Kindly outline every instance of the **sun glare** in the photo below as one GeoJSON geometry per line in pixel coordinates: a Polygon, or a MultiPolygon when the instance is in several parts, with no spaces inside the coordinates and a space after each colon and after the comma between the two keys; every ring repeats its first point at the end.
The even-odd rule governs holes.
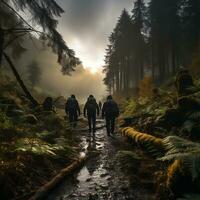
{"type": "Polygon", "coordinates": [[[102,67],[104,64],[104,60],[103,56],[104,52],[101,53],[103,54],[97,54],[98,51],[94,52],[91,52],[90,49],[87,49],[84,44],[82,44],[79,40],[75,39],[74,40],[72,46],[76,53],[77,57],[79,57],[82,62],[84,68],[89,70],[92,74],[96,74],[97,72],[101,72],[102,68],[102,67]]]}

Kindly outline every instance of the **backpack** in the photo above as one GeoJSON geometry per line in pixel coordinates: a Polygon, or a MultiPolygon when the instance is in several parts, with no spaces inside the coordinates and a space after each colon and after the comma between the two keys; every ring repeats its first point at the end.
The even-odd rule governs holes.
{"type": "Polygon", "coordinates": [[[106,115],[111,116],[118,117],[119,116],[119,112],[117,104],[112,100],[108,101],[107,102],[107,103],[105,111],[106,115]]]}
{"type": "Polygon", "coordinates": [[[68,111],[75,110],[76,108],[76,100],[72,98],[70,98],[67,100],[66,107],[68,111]]]}
{"type": "Polygon", "coordinates": [[[88,113],[95,113],[96,111],[96,104],[97,106],[96,101],[95,99],[89,99],[87,102],[87,109],[88,113]]]}

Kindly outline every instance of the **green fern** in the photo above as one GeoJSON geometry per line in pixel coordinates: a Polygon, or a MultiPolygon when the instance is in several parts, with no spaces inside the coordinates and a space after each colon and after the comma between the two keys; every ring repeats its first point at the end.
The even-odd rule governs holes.
{"type": "Polygon", "coordinates": [[[63,146],[56,144],[50,144],[43,141],[39,139],[27,138],[24,138],[17,140],[15,145],[14,152],[30,152],[34,154],[42,155],[43,154],[52,156],[61,155],[74,155],[74,151],[66,144],[64,148],[63,146]]]}
{"type": "Polygon", "coordinates": [[[133,139],[136,143],[136,144],[140,145],[145,148],[145,150],[151,154],[151,155],[155,156],[161,161],[168,161],[181,160],[184,166],[183,167],[189,171],[193,180],[197,180],[200,176],[200,144],[182,138],[177,136],[169,136],[163,139],[157,138],[151,135],[144,133],[139,132],[133,129],[134,128],[127,127],[122,130],[122,134],[133,139]]]}
{"type": "Polygon", "coordinates": [[[13,125],[9,118],[7,117],[5,113],[1,112],[0,113],[0,128],[4,129],[8,129],[13,127],[13,125]]]}
{"type": "Polygon", "coordinates": [[[162,141],[164,145],[166,152],[164,156],[158,159],[162,161],[171,160],[181,159],[183,162],[184,167],[190,172],[193,179],[193,180],[197,180],[195,179],[199,178],[200,172],[200,144],[198,143],[192,142],[188,140],[180,138],[181,137],[175,136],[171,136],[164,138],[162,141]]]}
{"type": "Polygon", "coordinates": [[[200,119],[200,112],[198,111],[194,112],[189,116],[189,119],[195,121],[199,121],[200,119]]]}

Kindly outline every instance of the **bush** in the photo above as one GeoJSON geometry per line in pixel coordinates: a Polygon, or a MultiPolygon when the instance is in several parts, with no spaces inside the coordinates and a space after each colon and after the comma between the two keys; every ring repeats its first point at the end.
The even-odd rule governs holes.
{"type": "Polygon", "coordinates": [[[5,113],[1,112],[0,113],[0,129],[4,129],[2,130],[12,128],[13,124],[12,123],[6,115],[5,113]]]}
{"type": "Polygon", "coordinates": [[[137,105],[136,101],[133,99],[129,99],[131,100],[126,101],[123,106],[124,113],[124,117],[125,115],[127,117],[132,115],[136,109],[137,105]]]}
{"type": "Polygon", "coordinates": [[[153,95],[153,80],[151,76],[146,76],[143,78],[144,79],[140,81],[139,86],[139,97],[152,97],[153,95]]]}

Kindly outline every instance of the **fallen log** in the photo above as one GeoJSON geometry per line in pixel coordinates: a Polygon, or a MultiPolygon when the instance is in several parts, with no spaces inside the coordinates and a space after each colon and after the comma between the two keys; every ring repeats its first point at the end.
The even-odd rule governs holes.
{"type": "Polygon", "coordinates": [[[157,156],[157,154],[159,154],[163,152],[164,148],[164,146],[161,138],[158,138],[149,134],[139,132],[134,129],[135,128],[130,127],[126,127],[126,128],[121,129],[121,134],[125,136],[132,139],[136,144],[144,148],[145,148],[146,151],[149,152],[154,155],[157,156]]]}
{"type": "Polygon", "coordinates": [[[38,190],[35,192],[34,196],[29,199],[30,200],[41,200],[47,197],[50,191],[54,189],[65,177],[70,175],[73,172],[82,166],[82,165],[86,159],[86,154],[83,153],[82,155],[70,165],[67,167],[61,170],[53,179],[48,182],[38,190]]]}

